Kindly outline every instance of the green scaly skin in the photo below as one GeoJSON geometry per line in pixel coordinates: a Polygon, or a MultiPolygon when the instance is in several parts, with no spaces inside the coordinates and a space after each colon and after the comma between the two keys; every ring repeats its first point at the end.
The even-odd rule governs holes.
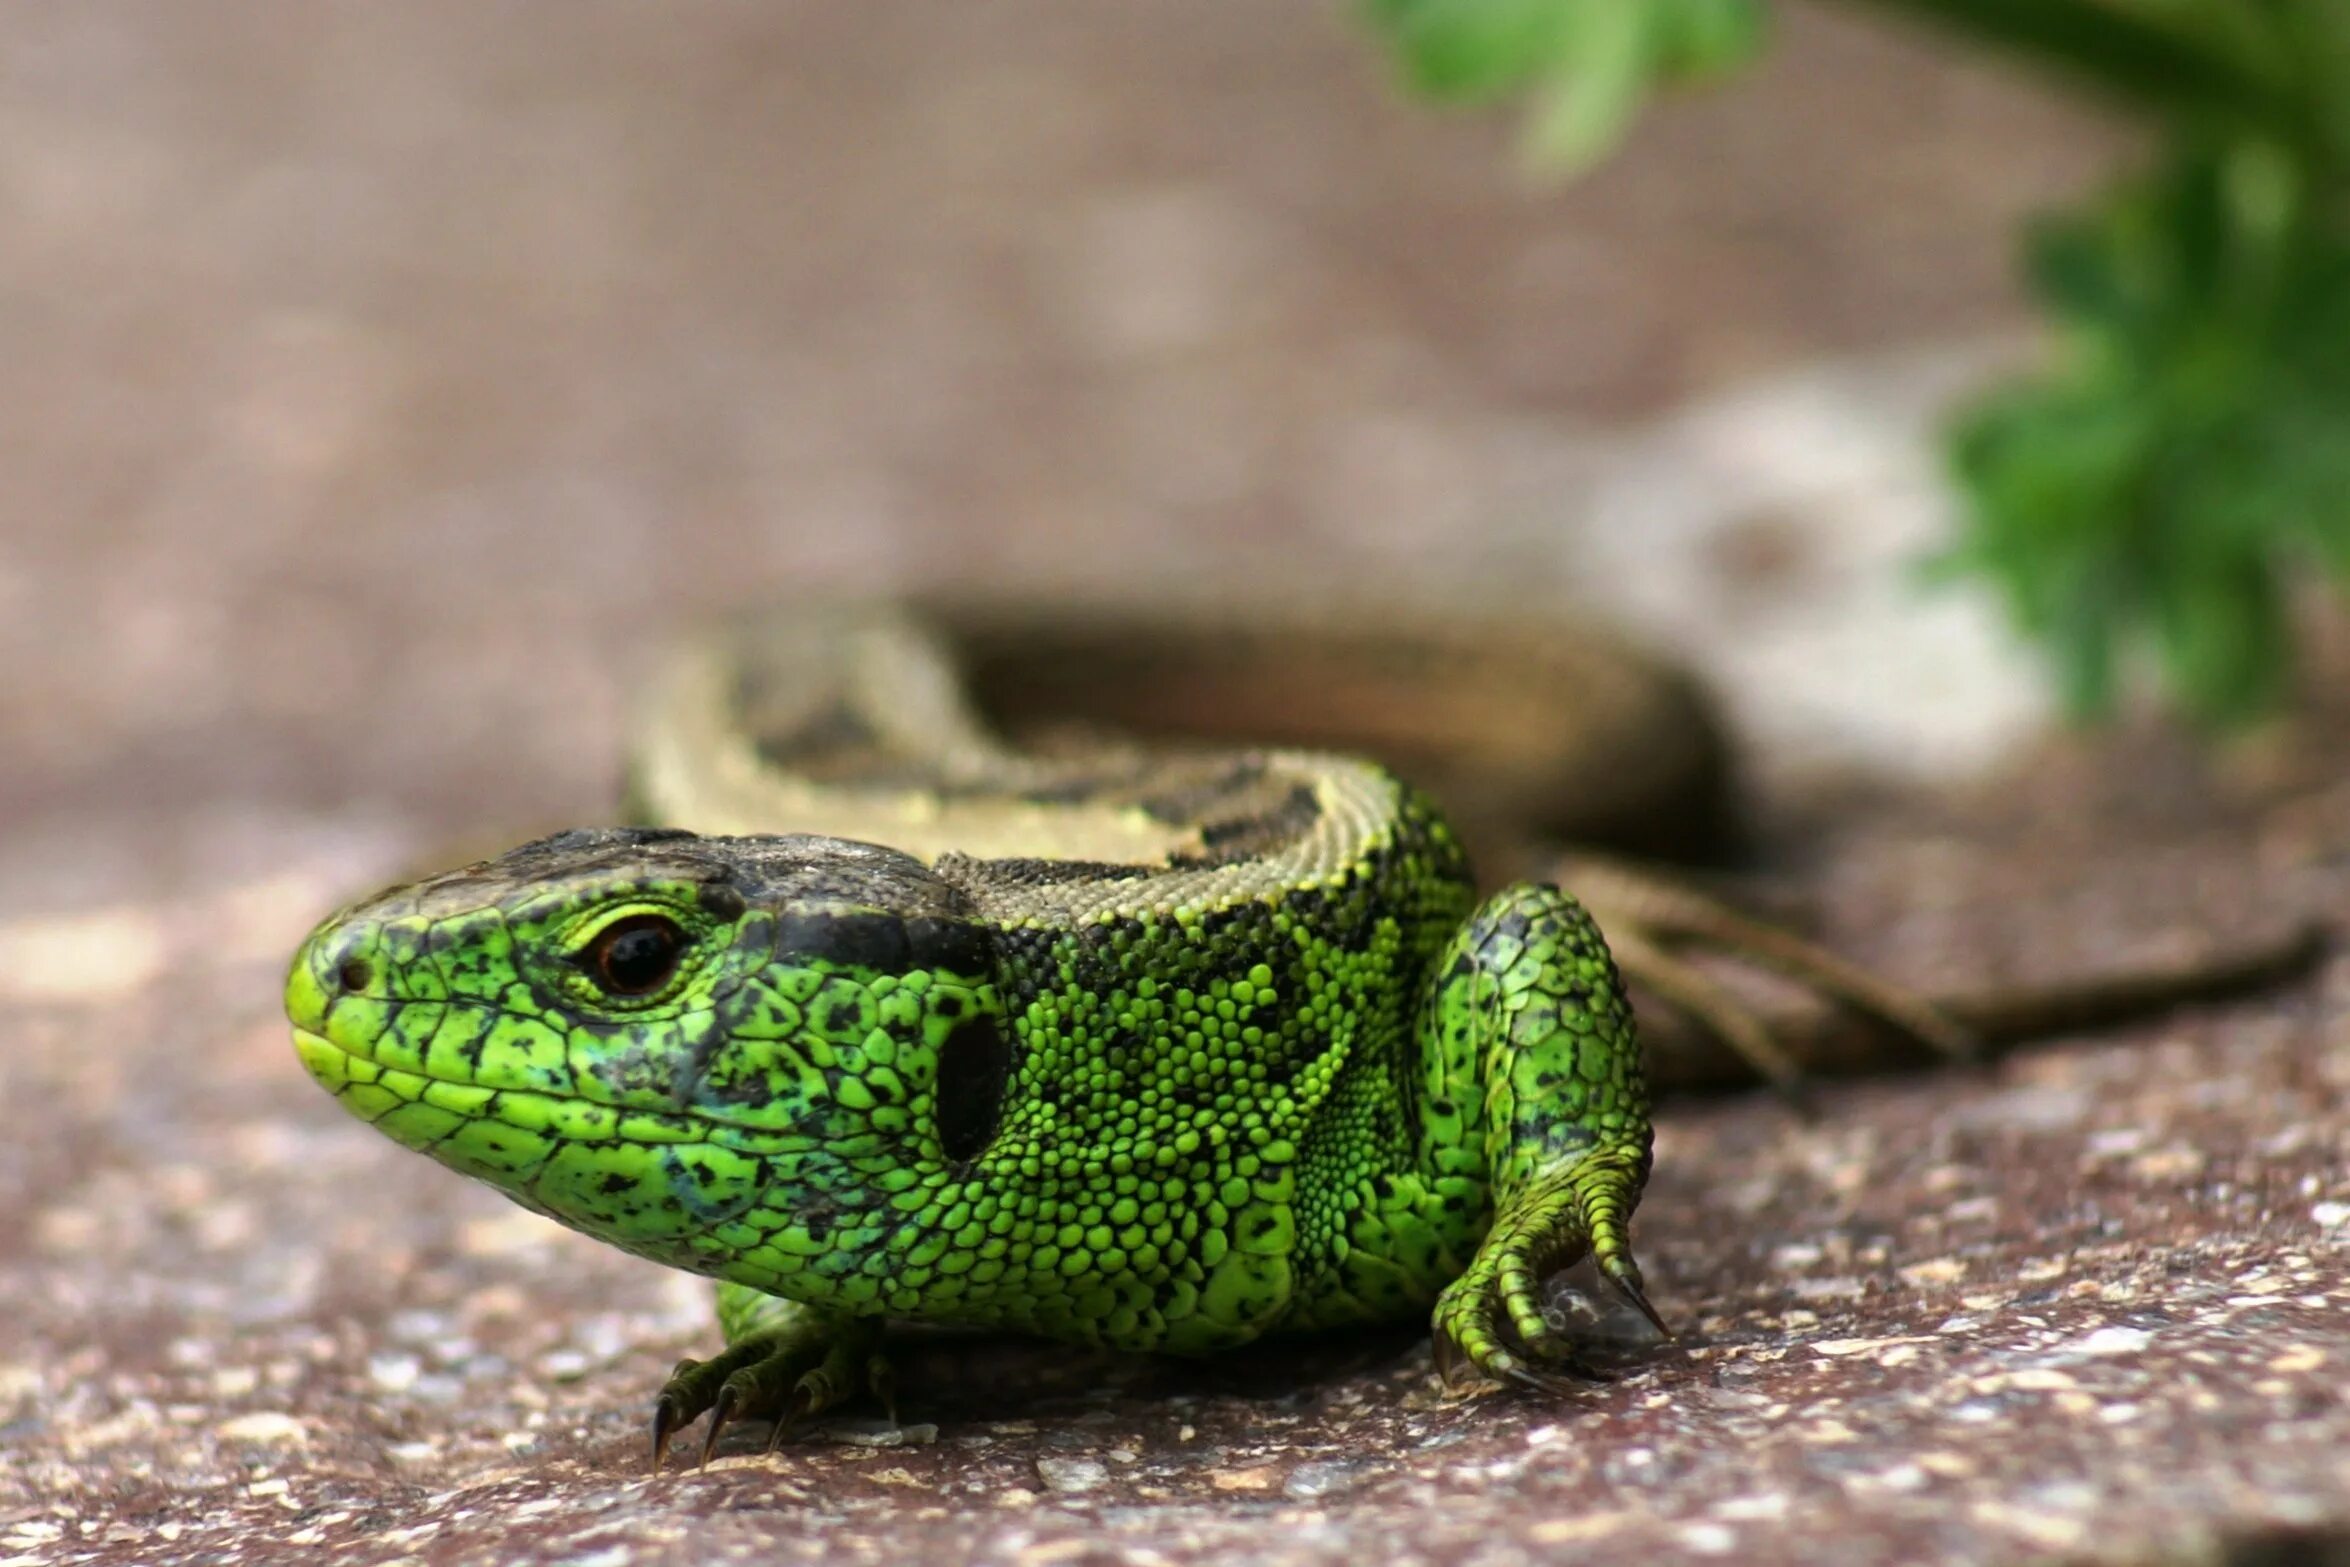
{"type": "Polygon", "coordinates": [[[1599,931],[1557,888],[1520,884],[1478,906],[1453,836],[1420,798],[1402,791],[1402,808],[1341,873],[1264,897],[1059,923],[978,914],[990,861],[922,861],[870,845],[806,836],[720,838],[641,828],[570,832],[368,900],[326,921],[293,959],[286,1000],[305,1067],[349,1109],[389,1136],[565,1224],[650,1259],[721,1279],[722,1355],[678,1368],[655,1413],[655,1464],[672,1431],[695,1416],[793,1418],[887,1385],[878,1332],[884,1318],[981,1325],[1128,1350],[1204,1355],[1275,1333],[1432,1315],[1439,1349],[1495,1375],[1544,1385],[1577,1363],[1541,1312],[1540,1278],[1586,1254],[1646,1312],[1626,1227],[1650,1166],[1650,1110],[1629,1007],[1599,931]],[[671,978],[640,998],[611,994],[590,954],[616,920],[670,920],[686,941],[671,978]]]}

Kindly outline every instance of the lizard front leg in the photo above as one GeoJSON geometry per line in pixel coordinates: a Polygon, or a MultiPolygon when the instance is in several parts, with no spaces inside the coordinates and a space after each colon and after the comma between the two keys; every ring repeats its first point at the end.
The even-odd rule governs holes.
{"type": "Polygon", "coordinates": [[[1437,1298],[1433,1323],[1440,1363],[1448,1372],[1456,1353],[1490,1375],[1546,1386],[1553,1380],[1545,1367],[1580,1371],[1569,1344],[1545,1321],[1539,1289],[1544,1276],[1589,1255],[1619,1292],[1664,1330],[1645,1294],[1627,1228],[1650,1167],[1651,1139],[1648,1096],[1631,1009],[1604,940],[1579,903],[1555,887],[1520,883],[1483,904],[1454,940],[1433,978],[1421,1025],[1433,1117],[1450,1117],[1455,1137],[1480,1142],[1495,1216],[1467,1269],[1437,1298]]]}
{"type": "Polygon", "coordinates": [[[716,1304],[727,1347],[709,1360],[680,1362],[656,1399],[651,1467],[658,1474],[673,1434],[708,1409],[712,1415],[699,1457],[706,1466],[726,1425],[738,1419],[771,1418],[770,1452],[793,1424],[866,1390],[889,1402],[891,1373],[880,1351],[881,1319],[824,1311],[735,1283],[719,1284],[716,1304]]]}

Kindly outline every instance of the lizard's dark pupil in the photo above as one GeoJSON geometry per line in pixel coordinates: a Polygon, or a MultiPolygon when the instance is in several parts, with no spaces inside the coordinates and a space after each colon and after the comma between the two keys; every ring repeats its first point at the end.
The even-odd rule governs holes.
{"type": "Polygon", "coordinates": [[[610,993],[626,996],[644,995],[657,989],[673,975],[686,941],[685,932],[674,922],[660,915],[640,915],[621,920],[599,933],[589,949],[589,970],[601,986],[610,993]]]}

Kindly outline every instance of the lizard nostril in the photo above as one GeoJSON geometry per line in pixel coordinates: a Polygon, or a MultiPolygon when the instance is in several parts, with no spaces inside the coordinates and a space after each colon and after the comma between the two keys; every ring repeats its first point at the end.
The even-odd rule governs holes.
{"type": "Polygon", "coordinates": [[[352,957],[344,960],[336,970],[337,981],[344,990],[352,992],[364,991],[371,983],[374,977],[372,965],[364,957],[352,957]]]}

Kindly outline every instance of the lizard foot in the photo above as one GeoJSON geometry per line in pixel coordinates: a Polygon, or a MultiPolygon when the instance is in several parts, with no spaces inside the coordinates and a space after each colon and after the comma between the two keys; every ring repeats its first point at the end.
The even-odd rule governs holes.
{"type": "Polygon", "coordinates": [[[1432,1322],[1437,1369],[1449,1387],[1463,1361],[1490,1376],[1555,1393],[1610,1379],[1578,1356],[1570,1339],[1545,1309],[1540,1285],[1550,1275],[1590,1254],[1604,1278],[1667,1339],[1672,1335],[1649,1301],[1624,1228],[1625,1191],[1638,1189],[1638,1157],[1604,1149],[1539,1176],[1508,1198],[1468,1269],[1439,1295],[1432,1322]]]}
{"type": "Polygon", "coordinates": [[[805,1320],[739,1340],[708,1360],[681,1360],[657,1397],[652,1424],[652,1472],[658,1475],[675,1434],[707,1410],[711,1417],[699,1454],[699,1466],[708,1465],[724,1430],[737,1420],[772,1420],[766,1451],[774,1451],[785,1435],[808,1417],[846,1401],[860,1391],[870,1391],[891,1405],[891,1373],[879,1349],[879,1323],[858,1319],[828,1321],[805,1320]]]}
{"type": "Polygon", "coordinates": [[[1573,855],[1561,858],[1556,872],[1601,923],[1623,974],[1669,1005],[1690,1015],[1767,1083],[1803,1108],[1802,1083],[1816,1064],[1805,1060],[1730,989],[1678,955],[1682,948],[1704,948],[1777,973],[1820,996],[1873,1017],[1953,1063],[1972,1064],[1982,1059],[1982,1044],[1975,1032],[1928,998],[1896,985],[1779,926],[1746,915],[1719,900],[1651,872],[1597,856],[1573,855]]]}

